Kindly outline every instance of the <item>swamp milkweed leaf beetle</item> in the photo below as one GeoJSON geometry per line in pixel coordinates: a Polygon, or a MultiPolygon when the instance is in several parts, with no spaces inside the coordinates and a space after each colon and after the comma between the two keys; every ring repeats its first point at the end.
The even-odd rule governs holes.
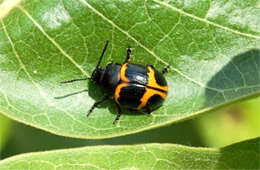
{"type": "Polygon", "coordinates": [[[130,109],[148,113],[150,115],[152,111],[158,109],[163,103],[167,96],[168,88],[167,82],[163,74],[168,71],[169,66],[165,67],[162,72],[157,71],[152,65],[142,66],[144,65],[134,64],[130,63],[130,58],[131,50],[130,45],[127,50],[126,58],[123,64],[117,63],[116,64],[110,63],[105,67],[100,67],[101,62],[108,45],[109,41],[107,41],[98,62],[96,67],[92,73],[91,78],[83,78],[70,80],[61,82],[62,84],[67,83],[84,80],[93,80],[99,84],[103,85],[107,89],[107,93],[100,101],[96,101],[89,110],[87,116],[89,116],[94,109],[100,104],[105,101],[109,99],[112,95],[118,112],[114,122],[115,123],[119,120],[122,113],[122,108],[130,109]]]}

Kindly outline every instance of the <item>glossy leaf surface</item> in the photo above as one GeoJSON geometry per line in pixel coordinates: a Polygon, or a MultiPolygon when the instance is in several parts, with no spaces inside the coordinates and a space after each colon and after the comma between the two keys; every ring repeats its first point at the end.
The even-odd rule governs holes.
{"type": "Polygon", "coordinates": [[[102,138],[128,134],[190,118],[204,112],[235,101],[254,96],[259,94],[260,82],[259,70],[260,56],[260,16],[257,0],[245,1],[236,0],[232,1],[219,0],[211,1],[189,1],[167,2],[156,0],[150,1],[102,1],[86,0],[72,1],[54,0],[50,1],[28,0],[13,6],[9,13],[1,15],[0,22],[0,112],[13,119],[59,135],[82,138],[102,138]],[[144,114],[126,110],[117,126],[112,124],[116,116],[116,109],[112,100],[103,104],[98,108],[87,118],[86,113],[95,100],[100,100],[105,90],[92,82],[79,82],[71,84],[61,85],[60,81],[90,76],[97,62],[106,40],[111,40],[102,64],[103,66],[112,59],[115,63],[124,61],[128,44],[132,47],[132,63],[153,64],[159,71],[168,65],[172,66],[166,76],[169,86],[169,93],[165,104],[150,117],[144,114]]]}

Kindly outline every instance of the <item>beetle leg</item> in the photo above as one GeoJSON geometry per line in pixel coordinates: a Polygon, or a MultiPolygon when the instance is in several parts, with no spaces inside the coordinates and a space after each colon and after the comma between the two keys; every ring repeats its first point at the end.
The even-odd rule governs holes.
{"type": "Polygon", "coordinates": [[[154,66],[150,64],[149,64],[145,66],[149,66],[153,68],[154,68],[154,66]]]}
{"type": "Polygon", "coordinates": [[[114,124],[118,122],[121,116],[122,112],[122,111],[119,105],[116,103],[117,111],[118,112],[116,117],[113,123],[114,124]]]}
{"type": "Polygon", "coordinates": [[[99,101],[96,101],[88,111],[87,118],[95,108],[100,104],[110,98],[108,97],[110,96],[105,95],[103,99],[99,101]]]}
{"type": "Polygon", "coordinates": [[[146,113],[150,116],[151,115],[151,111],[149,107],[147,107],[147,112],[146,113]]]}
{"type": "Polygon", "coordinates": [[[150,117],[151,115],[151,111],[149,107],[149,104],[151,103],[147,102],[147,104],[146,108],[147,108],[146,112],[150,117]]]}
{"type": "Polygon", "coordinates": [[[129,45],[127,51],[126,59],[124,63],[129,63],[130,61],[131,49],[129,45]]]}
{"type": "Polygon", "coordinates": [[[167,66],[163,69],[162,74],[164,74],[168,72],[170,67],[170,65],[167,66]]]}

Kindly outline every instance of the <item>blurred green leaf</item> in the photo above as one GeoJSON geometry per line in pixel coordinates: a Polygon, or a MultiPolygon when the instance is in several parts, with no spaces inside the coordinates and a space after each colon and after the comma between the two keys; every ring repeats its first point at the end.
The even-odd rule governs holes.
{"type": "Polygon", "coordinates": [[[0,126],[1,124],[0,131],[0,154],[2,150],[9,138],[10,134],[12,121],[6,117],[4,115],[0,114],[0,126]]]}
{"type": "Polygon", "coordinates": [[[239,143],[220,149],[212,149],[188,147],[170,144],[147,144],[127,146],[108,146],[86,147],[74,149],[68,149],[44,152],[39,152],[19,155],[0,161],[0,168],[3,169],[80,169],[126,169],[146,169],[150,168],[159,169],[229,169],[259,169],[259,138],[239,143]]]}
{"type": "Polygon", "coordinates": [[[196,1],[185,2],[181,1],[173,1],[168,3],[156,0],[150,1],[127,1],[119,0],[107,1],[81,0],[77,1],[43,0],[29,0],[23,1],[0,19],[0,112],[17,121],[60,135],[81,138],[104,138],[124,135],[183,120],[223,105],[259,94],[260,80],[259,76],[260,50],[260,15],[258,7],[258,0],[253,0],[246,2],[238,0],[230,1],[217,0],[212,2],[196,1]],[[164,106],[154,112],[152,117],[140,113],[125,111],[120,122],[116,125],[111,124],[117,114],[113,101],[104,103],[100,108],[96,108],[90,117],[86,117],[87,111],[96,100],[101,100],[103,93],[102,89],[91,82],[79,82],[67,85],[59,85],[60,81],[84,77],[89,77],[97,62],[99,56],[107,39],[110,39],[110,43],[102,65],[106,64],[110,60],[117,62],[123,62],[128,44],[133,47],[132,61],[143,65],[150,64],[161,70],[167,65],[171,65],[170,71],[166,76],[169,86],[169,94],[164,106]],[[59,99],[54,98],[63,97],[59,99]]]}
{"type": "Polygon", "coordinates": [[[220,147],[248,139],[255,138],[260,136],[260,107],[259,109],[260,102],[260,98],[255,99],[239,103],[237,103],[226,108],[221,109],[213,112],[211,112],[199,117],[195,122],[195,126],[206,146],[213,147],[220,147]]]}

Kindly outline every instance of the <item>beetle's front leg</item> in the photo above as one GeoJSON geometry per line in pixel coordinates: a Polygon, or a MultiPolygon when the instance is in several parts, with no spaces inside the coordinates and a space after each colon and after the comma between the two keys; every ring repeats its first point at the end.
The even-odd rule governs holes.
{"type": "Polygon", "coordinates": [[[168,72],[170,67],[170,65],[166,66],[162,71],[162,74],[164,74],[168,72]]]}
{"type": "Polygon", "coordinates": [[[88,116],[89,116],[94,109],[100,104],[110,98],[109,97],[108,95],[105,95],[103,99],[99,101],[96,101],[88,111],[87,117],[88,116]]]}
{"type": "Polygon", "coordinates": [[[131,49],[129,45],[127,51],[126,59],[124,63],[129,63],[130,61],[131,49]]]}

